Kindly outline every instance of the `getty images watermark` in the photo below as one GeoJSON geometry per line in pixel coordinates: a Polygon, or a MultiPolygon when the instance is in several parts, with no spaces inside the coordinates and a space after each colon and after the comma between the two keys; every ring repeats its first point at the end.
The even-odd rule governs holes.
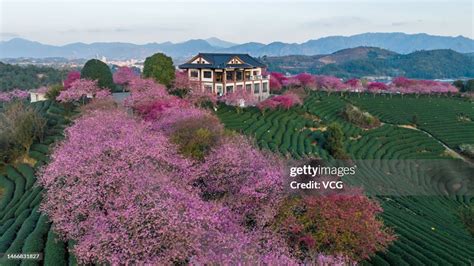
{"type": "Polygon", "coordinates": [[[311,161],[295,166],[289,167],[289,175],[288,186],[290,192],[307,191],[313,190],[314,191],[343,191],[345,186],[342,178],[354,175],[356,174],[357,165],[330,165],[332,166],[324,165],[317,161],[311,161]]]}
{"type": "Polygon", "coordinates": [[[288,193],[295,194],[316,194],[339,193],[347,189],[360,188],[368,195],[373,196],[440,196],[469,197],[474,196],[474,181],[472,173],[474,172],[474,164],[467,164],[461,160],[443,159],[431,159],[421,160],[417,159],[393,160],[376,160],[324,161],[316,160],[294,161],[288,168],[288,174],[285,186],[288,193]]]}

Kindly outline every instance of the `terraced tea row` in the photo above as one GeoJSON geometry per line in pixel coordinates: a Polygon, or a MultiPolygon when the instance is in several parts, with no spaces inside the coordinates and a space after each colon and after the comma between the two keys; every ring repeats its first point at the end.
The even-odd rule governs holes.
{"type": "Polygon", "coordinates": [[[402,98],[381,96],[350,96],[328,95],[324,93],[312,93],[306,100],[303,106],[287,111],[279,110],[262,114],[253,108],[238,115],[232,108],[223,108],[218,111],[218,115],[227,127],[256,137],[260,146],[284,153],[288,152],[296,158],[307,157],[316,157],[329,158],[327,152],[322,148],[323,134],[326,125],[332,122],[339,122],[346,136],[346,151],[362,166],[359,174],[346,180],[346,183],[365,187],[367,191],[380,200],[384,209],[383,218],[388,225],[394,228],[400,239],[384,254],[378,254],[365,264],[381,265],[468,265],[474,258],[474,240],[461,223],[456,212],[463,202],[472,202],[473,198],[469,191],[474,191],[473,183],[457,179],[452,174],[433,167],[439,173],[420,168],[419,164],[424,162],[428,163],[427,169],[438,162],[447,163],[459,171],[472,171],[467,165],[446,155],[446,150],[439,142],[420,131],[389,124],[370,130],[364,130],[344,120],[340,115],[342,108],[349,102],[392,124],[409,124],[415,108],[420,121],[426,122],[427,131],[451,145],[456,145],[460,141],[470,140],[472,130],[462,130],[463,122],[451,121],[461,111],[469,115],[469,104],[460,99],[454,99],[443,97],[422,99],[420,106],[431,102],[432,106],[427,108],[415,107],[415,97],[404,106],[402,98]],[[300,143],[317,143],[317,148],[304,149],[300,143]],[[453,104],[459,108],[446,112],[433,109],[446,108],[453,104]],[[442,121],[450,122],[447,128],[442,128],[442,121]],[[376,108],[370,108],[372,101],[379,103],[376,108]],[[389,188],[404,188],[399,191],[383,190],[389,188]],[[388,106],[397,106],[394,110],[388,106]],[[433,114],[440,117],[431,118],[433,114]],[[284,138],[288,142],[283,144],[284,138]]]}
{"type": "Polygon", "coordinates": [[[218,115],[227,128],[235,130],[254,137],[257,141],[260,147],[276,152],[296,158],[301,158],[309,156],[319,156],[323,158],[329,158],[328,153],[322,148],[321,144],[322,134],[314,129],[320,124],[316,122],[304,117],[304,109],[300,108],[289,111],[280,110],[271,112],[264,115],[256,109],[247,110],[242,113],[236,113],[234,109],[230,107],[223,107],[218,110],[218,115]]]}
{"type": "Polygon", "coordinates": [[[352,95],[347,100],[379,117],[382,121],[395,124],[410,124],[415,123],[419,128],[428,132],[452,148],[456,149],[460,144],[467,143],[474,143],[474,104],[466,99],[450,97],[422,96],[401,96],[399,95],[391,97],[387,96],[381,96],[375,97],[366,95],[359,97],[352,95]]]}
{"type": "Polygon", "coordinates": [[[58,240],[51,228],[51,224],[46,216],[40,213],[38,209],[42,198],[42,189],[36,185],[36,178],[35,169],[48,162],[49,146],[62,137],[62,133],[68,122],[64,117],[64,110],[59,106],[48,101],[31,104],[36,111],[42,113],[47,120],[46,136],[42,144],[35,143],[31,148],[29,156],[37,161],[33,167],[27,164],[20,164],[15,167],[10,165],[6,166],[6,176],[0,175],[0,185],[3,189],[3,195],[0,202],[0,253],[40,253],[44,255],[43,261],[33,260],[7,260],[5,255],[0,261],[0,265],[77,265],[73,256],[68,254],[67,243],[58,240]]]}

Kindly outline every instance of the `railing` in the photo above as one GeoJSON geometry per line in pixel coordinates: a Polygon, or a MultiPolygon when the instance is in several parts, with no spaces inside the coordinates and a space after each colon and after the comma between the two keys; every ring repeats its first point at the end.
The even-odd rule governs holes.
{"type": "Polygon", "coordinates": [[[251,75],[249,80],[259,80],[268,79],[269,77],[269,75],[253,75],[252,77],[251,75]]]}

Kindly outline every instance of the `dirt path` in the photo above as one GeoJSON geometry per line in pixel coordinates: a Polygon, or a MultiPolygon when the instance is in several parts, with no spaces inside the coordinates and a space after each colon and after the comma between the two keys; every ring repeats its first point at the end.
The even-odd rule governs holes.
{"type": "Polygon", "coordinates": [[[460,159],[472,166],[474,166],[474,162],[464,156],[458,152],[452,149],[445,143],[434,136],[430,133],[422,129],[420,129],[411,125],[406,125],[394,124],[386,122],[383,123],[386,124],[398,127],[414,130],[421,132],[433,139],[443,146],[453,157],[460,159]]]}

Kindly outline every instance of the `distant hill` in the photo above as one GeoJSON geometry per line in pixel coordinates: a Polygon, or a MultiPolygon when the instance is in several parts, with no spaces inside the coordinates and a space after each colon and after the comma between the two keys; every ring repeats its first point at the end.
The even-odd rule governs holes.
{"type": "Polygon", "coordinates": [[[49,67],[41,67],[29,65],[30,66],[22,66],[6,64],[0,62],[0,92],[10,90],[17,88],[26,90],[31,89],[37,88],[41,86],[56,84],[61,84],[67,74],[67,70],[61,70],[49,67]]]}
{"type": "Polygon", "coordinates": [[[221,48],[228,48],[236,45],[238,44],[222,40],[215,37],[212,37],[204,40],[207,42],[208,42],[211,46],[221,48]]]}
{"type": "Polygon", "coordinates": [[[142,59],[156,52],[163,52],[174,58],[176,62],[181,62],[199,52],[219,52],[248,53],[254,56],[313,55],[324,54],[329,54],[344,49],[364,46],[377,47],[398,53],[405,54],[420,50],[449,49],[462,53],[474,53],[474,40],[461,36],[453,37],[429,35],[424,33],[416,34],[394,33],[364,33],[351,36],[332,36],[308,41],[300,44],[296,43],[273,42],[268,44],[253,42],[241,44],[236,44],[215,38],[190,40],[182,43],[173,43],[169,42],[159,43],[150,43],[141,45],[118,42],[85,44],[81,43],[74,43],[62,46],[47,45],[36,42],[18,38],[7,41],[0,42],[0,58],[9,58],[28,57],[32,58],[61,57],[72,59],[102,56],[112,59],[142,59]]]}
{"type": "Polygon", "coordinates": [[[474,58],[454,51],[445,49],[441,50],[419,51],[408,54],[399,54],[390,51],[372,47],[356,47],[358,48],[345,49],[328,55],[306,56],[297,55],[293,56],[271,57],[262,57],[261,60],[268,65],[270,71],[286,72],[294,74],[304,72],[319,74],[333,75],[343,78],[369,76],[404,76],[412,78],[419,78],[434,79],[449,78],[474,77],[474,58]]]}

